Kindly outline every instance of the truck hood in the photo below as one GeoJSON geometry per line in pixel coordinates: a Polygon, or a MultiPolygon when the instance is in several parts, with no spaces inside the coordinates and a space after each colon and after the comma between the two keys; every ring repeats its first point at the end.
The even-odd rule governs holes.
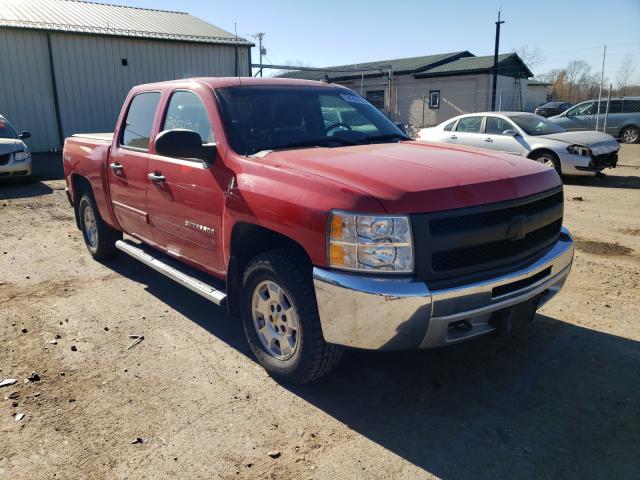
{"type": "Polygon", "coordinates": [[[619,145],[613,136],[602,132],[592,131],[574,131],[572,132],[565,132],[540,136],[537,138],[542,138],[559,141],[568,144],[576,144],[589,147],[595,155],[600,155],[613,152],[619,150],[619,145]]]}
{"type": "Polygon", "coordinates": [[[0,138],[0,155],[3,155],[17,151],[27,150],[24,144],[21,140],[17,139],[4,138],[0,138]]]}
{"type": "Polygon", "coordinates": [[[559,177],[554,170],[537,162],[507,154],[440,144],[420,142],[402,142],[396,143],[363,145],[331,148],[322,147],[271,152],[258,161],[267,161],[281,167],[299,170],[354,187],[378,199],[388,213],[414,213],[447,210],[519,198],[553,188],[561,184],[559,177]]]}

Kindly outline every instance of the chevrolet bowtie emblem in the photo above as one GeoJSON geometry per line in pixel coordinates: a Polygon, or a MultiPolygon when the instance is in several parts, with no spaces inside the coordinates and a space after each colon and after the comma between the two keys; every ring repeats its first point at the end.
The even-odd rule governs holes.
{"type": "Polygon", "coordinates": [[[513,217],[507,229],[506,234],[506,239],[513,241],[520,240],[524,238],[526,234],[525,228],[527,219],[526,215],[519,215],[513,217]]]}

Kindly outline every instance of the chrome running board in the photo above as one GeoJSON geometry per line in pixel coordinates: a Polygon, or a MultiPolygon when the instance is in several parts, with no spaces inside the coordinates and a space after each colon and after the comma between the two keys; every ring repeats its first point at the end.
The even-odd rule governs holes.
{"type": "MultiPolygon", "coordinates": [[[[115,245],[118,249],[153,269],[219,306],[223,304],[227,296],[225,292],[179,269],[178,261],[174,267],[166,261],[160,259],[147,252],[145,248],[131,242],[122,240],[118,240],[115,245]]],[[[190,268],[185,266],[186,269],[190,268]]]]}

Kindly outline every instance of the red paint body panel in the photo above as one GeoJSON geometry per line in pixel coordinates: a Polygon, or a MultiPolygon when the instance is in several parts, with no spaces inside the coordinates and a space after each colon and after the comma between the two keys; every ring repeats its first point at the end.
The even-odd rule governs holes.
{"type": "MultiPolygon", "coordinates": [[[[74,173],[85,177],[92,185],[100,213],[107,223],[132,235],[120,213],[115,215],[111,196],[127,186],[117,184],[109,169],[110,157],[120,154],[118,139],[127,108],[133,96],[140,91],[158,90],[162,94],[157,117],[152,130],[146,170],[162,172],[167,182],[160,186],[144,178],[145,201],[138,210],[146,213],[148,242],[187,263],[222,278],[226,276],[233,227],[240,222],[259,225],[289,237],[303,247],[315,265],[326,266],[326,236],[329,212],[334,209],[371,213],[409,213],[445,210],[502,201],[530,195],[558,186],[561,182],[555,171],[535,162],[509,155],[442,145],[409,142],[328,148],[311,148],[272,152],[260,158],[240,156],[231,150],[220,118],[214,88],[239,85],[313,85],[327,87],[325,83],[283,79],[233,78],[193,79],[138,86],[129,93],[118,122],[112,145],[84,137],[72,137],[65,142],[64,167],[68,187],[72,190],[71,177],[74,173]],[[207,168],[192,162],[170,159],[154,154],[154,140],[160,130],[164,112],[172,92],[177,89],[188,89],[198,94],[206,107],[217,144],[217,159],[207,168]],[[187,227],[186,220],[210,227],[214,233],[207,235],[187,227]]],[[[141,202],[139,190],[136,195],[124,195],[125,202],[141,202]]]]}

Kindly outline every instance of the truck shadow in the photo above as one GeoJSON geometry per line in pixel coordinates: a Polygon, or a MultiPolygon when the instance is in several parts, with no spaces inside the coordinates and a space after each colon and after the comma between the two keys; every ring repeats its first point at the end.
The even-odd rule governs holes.
{"type": "MultiPolygon", "coordinates": [[[[423,470],[442,478],[634,478],[640,464],[640,342],[595,331],[539,314],[530,329],[527,340],[485,338],[439,350],[381,353],[347,350],[341,363],[333,373],[313,384],[297,387],[283,386],[291,392],[350,428],[355,432],[423,470]]],[[[240,323],[202,298],[122,256],[106,264],[118,273],[143,284],[152,295],[253,360],[240,323]]],[[[320,431],[315,438],[320,442],[325,432],[320,431]]]]}
{"type": "Polygon", "coordinates": [[[563,183],[567,185],[587,186],[591,187],[612,188],[640,189],[640,176],[625,176],[610,174],[605,177],[585,176],[576,176],[572,177],[568,176],[563,177],[563,183]]]}

